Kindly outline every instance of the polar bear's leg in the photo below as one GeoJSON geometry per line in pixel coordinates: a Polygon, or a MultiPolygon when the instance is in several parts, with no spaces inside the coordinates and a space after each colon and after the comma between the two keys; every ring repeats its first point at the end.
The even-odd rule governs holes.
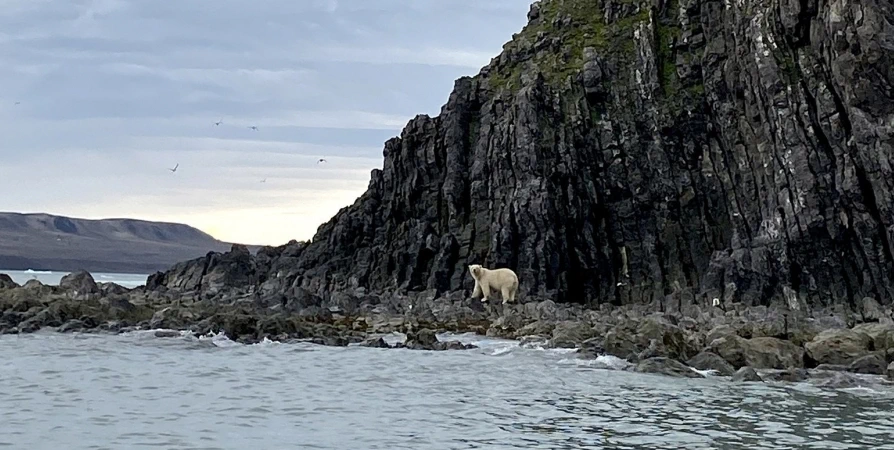
{"type": "Polygon", "coordinates": [[[490,288],[489,283],[485,282],[487,281],[485,281],[479,282],[481,286],[482,296],[481,302],[487,302],[490,291],[490,288]]]}
{"type": "Polygon", "coordinates": [[[515,298],[517,291],[518,286],[519,285],[515,284],[509,289],[509,301],[514,303],[515,302],[515,298]]]}
{"type": "Polygon", "coordinates": [[[471,296],[472,299],[476,298],[483,293],[479,282],[476,279],[473,292],[471,296]]]}
{"type": "Polygon", "coordinates": [[[505,304],[509,302],[512,297],[511,291],[511,287],[509,286],[503,286],[501,290],[502,299],[503,299],[502,303],[505,304]]]}

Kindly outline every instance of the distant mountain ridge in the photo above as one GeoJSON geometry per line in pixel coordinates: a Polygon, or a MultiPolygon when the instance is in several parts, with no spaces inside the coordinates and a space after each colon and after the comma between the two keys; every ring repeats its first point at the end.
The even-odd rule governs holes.
{"type": "MultiPolygon", "coordinates": [[[[82,219],[42,213],[22,213],[0,212],[0,268],[14,270],[29,269],[67,271],[81,269],[97,272],[146,273],[167,269],[176,262],[203,256],[210,251],[227,251],[233,244],[218,240],[205,232],[185,224],[122,218],[100,219],[82,219]]],[[[247,246],[254,252],[260,246],[247,246]]]]}

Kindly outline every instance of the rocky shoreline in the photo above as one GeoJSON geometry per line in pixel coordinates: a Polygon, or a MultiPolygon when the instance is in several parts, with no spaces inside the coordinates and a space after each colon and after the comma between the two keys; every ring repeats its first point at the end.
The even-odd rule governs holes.
{"type": "Polygon", "coordinates": [[[434,292],[384,295],[341,292],[324,299],[310,294],[271,304],[254,295],[220,295],[208,299],[194,294],[142,287],[130,289],[110,283],[96,283],[90,274],[82,271],[66,275],[58,286],[46,286],[33,279],[21,287],[0,273],[0,334],[30,333],[47,327],[62,332],[122,332],[151,329],[189,330],[199,336],[217,331],[240,343],[301,340],[329,346],[363,345],[373,347],[398,347],[422,350],[454,350],[475,348],[471,345],[437,340],[436,332],[471,332],[488,336],[520,340],[520,345],[553,348],[576,348],[579,359],[611,355],[628,361],[631,370],[682,377],[703,377],[691,368],[731,377],[733,381],[800,381],[818,377],[840,387],[857,384],[852,374],[879,375],[894,381],[894,312],[867,298],[857,310],[838,308],[802,312],[779,306],[743,306],[725,308],[689,304],[663,313],[660,305],[600,306],[596,309],[533,298],[522,299],[521,304],[484,304],[459,292],[437,297],[434,292]],[[390,346],[381,337],[394,331],[407,334],[406,342],[390,346]]]}

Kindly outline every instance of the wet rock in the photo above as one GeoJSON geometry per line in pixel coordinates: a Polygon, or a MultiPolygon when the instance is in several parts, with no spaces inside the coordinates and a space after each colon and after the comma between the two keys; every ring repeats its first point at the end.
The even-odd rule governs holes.
{"type": "Polygon", "coordinates": [[[887,362],[883,353],[878,352],[858,358],[851,362],[847,369],[848,372],[863,374],[884,375],[886,371],[887,362]]]}
{"type": "Polygon", "coordinates": [[[709,347],[709,351],[718,354],[735,368],[749,366],[759,369],[775,369],[802,368],[804,364],[804,350],[791,342],[775,338],[765,337],[746,339],[735,336],[728,336],[714,340],[709,347]]]}
{"type": "Polygon", "coordinates": [[[149,322],[149,327],[153,329],[184,329],[196,319],[195,314],[188,310],[177,306],[170,306],[154,313],[149,322]]]}
{"type": "Polygon", "coordinates": [[[348,346],[349,342],[345,337],[339,336],[315,336],[309,341],[315,344],[327,346],[332,346],[343,347],[348,346]]]}
{"type": "Polygon", "coordinates": [[[549,341],[548,348],[573,348],[577,347],[584,341],[594,336],[595,332],[591,326],[585,323],[577,321],[564,321],[557,323],[553,331],[552,337],[549,341]]]}
{"type": "Polygon", "coordinates": [[[466,350],[478,348],[475,344],[464,344],[458,341],[448,341],[446,342],[440,342],[434,345],[434,350],[466,350]]]}
{"type": "Polygon", "coordinates": [[[424,349],[429,350],[433,349],[433,346],[439,342],[435,331],[428,329],[424,329],[414,332],[407,332],[406,347],[413,349],[424,349]]]}
{"type": "Polygon", "coordinates": [[[849,365],[826,364],[821,364],[817,366],[816,365],[815,370],[822,371],[846,371],[849,369],[849,365]]]}
{"type": "Polygon", "coordinates": [[[804,345],[809,357],[818,364],[839,364],[846,365],[861,357],[866,355],[870,352],[871,338],[863,333],[847,329],[835,329],[824,331],[815,337],[813,341],[804,345]]]}
{"type": "Polygon", "coordinates": [[[863,381],[856,377],[850,374],[842,372],[828,371],[830,372],[814,372],[810,374],[809,381],[816,386],[835,389],[840,389],[857,387],[865,385],[863,381]]]}
{"type": "Polygon", "coordinates": [[[527,335],[522,337],[519,341],[519,346],[523,348],[546,348],[546,346],[549,341],[549,339],[543,336],[537,335],[527,335]]]}
{"type": "Polygon", "coordinates": [[[80,270],[65,275],[61,279],[58,286],[61,290],[66,291],[76,296],[80,296],[100,293],[100,290],[91,274],[86,271],[80,270]]]}
{"type": "Polygon", "coordinates": [[[726,376],[730,376],[734,374],[735,370],[728,362],[718,355],[710,352],[702,352],[692,358],[686,364],[698,370],[711,370],[715,371],[717,375],[726,376]]]}
{"type": "Polygon", "coordinates": [[[423,329],[416,332],[411,332],[407,333],[407,339],[405,345],[406,348],[416,350],[431,350],[435,351],[452,350],[464,350],[478,348],[473,344],[464,344],[458,341],[452,341],[442,342],[438,341],[436,334],[433,330],[427,329],[423,329]]]}
{"type": "Polygon", "coordinates": [[[509,338],[515,338],[517,331],[523,329],[527,324],[524,318],[520,315],[514,312],[510,312],[499,317],[492,322],[486,333],[486,335],[490,337],[509,338]]]}
{"type": "Polygon", "coordinates": [[[738,369],[732,376],[731,381],[736,382],[763,382],[763,380],[752,367],[745,366],[738,369]]]}
{"type": "Polygon", "coordinates": [[[887,377],[889,380],[894,381],[894,362],[891,362],[887,367],[886,371],[887,377]]]}
{"type": "Polygon", "coordinates": [[[640,361],[635,368],[635,372],[661,374],[676,377],[699,378],[704,378],[702,375],[694,371],[689,367],[675,359],[663,357],[654,357],[640,361]]]}
{"type": "Polygon", "coordinates": [[[66,322],[60,327],[59,326],[58,331],[63,333],[83,330],[86,326],[84,322],[76,319],[73,319],[66,322]]]}
{"type": "Polygon", "coordinates": [[[790,369],[769,373],[764,376],[764,381],[790,382],[792,383],[804,381],[810,378],[810,374],[806,369],[802,369],[790,369]]]}
{"type": "Polygon", "coordinates": [[[362,341],[359,345],[364,347],[377,348],[391,348],[385,341],[382,337],[376,336],[370,336],[362,341]]]}
{"type": "Polygon", "coordinates": [[[181,333],[179,331],[171,330],[156,330],[154,334],[155,337],[160,338],[174,338],[181,337],[181,333]]]}

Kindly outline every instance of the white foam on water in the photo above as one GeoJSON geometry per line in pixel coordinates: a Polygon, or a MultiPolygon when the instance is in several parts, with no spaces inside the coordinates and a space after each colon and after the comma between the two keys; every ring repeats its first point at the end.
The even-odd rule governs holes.
{"type": "Polygon", "coordinates": [[[631,363],[621,358],[609,355],[601,355],[594,359],[588,358],[564,358],[558,361],[559,364],[564,365],[571,365],[609,370],[622,370],[632,365],[631,363]]]}
{"type": "Polygon", "coordinates": [[[36,271],[32,269],[28,269],[23,272],[30,274],[42,274],[46,275],[53,274],[53,272],[51,271],[36,271]]]}
{"type": "Polygon", "coordinates": [[[222,332],[214,332],[212,331],[205,335],[199,336],[197,340],[204,342],[209,342],[218,347],[228,347],[241,346],[242,344],[236,342],[231,340],[222,332]]]}
{"type": "Polygon", "coordinates": [[[690,367],[690,369],[699,374],[705,377],[714,376],[719,376],[719,372],[717,370],[713,369],[700,370],[693,367],[690,367]]]}

